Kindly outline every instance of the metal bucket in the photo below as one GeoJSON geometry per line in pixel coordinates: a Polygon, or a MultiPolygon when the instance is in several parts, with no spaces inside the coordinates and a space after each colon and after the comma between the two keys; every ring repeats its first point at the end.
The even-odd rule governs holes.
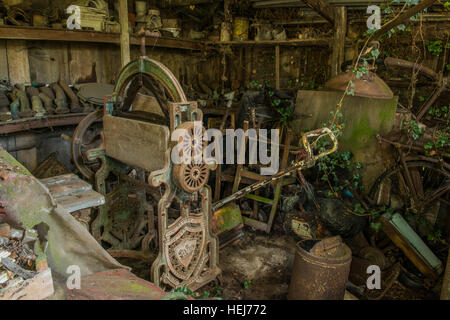
{"type": "Polygon", "coordinates": [[[321,241],[315,240],[306,240],[298,242],[293,269],[288,295],[288,300],[343,300],[344,297],[346,284],[349,274],[352,256],[350,248],[342,242],[342,240],[339,236],[325,239],[321,241]]]}
{"type": "Polygon", "coordinates": [[[247,18],[237,17],[234,19],[233,28],[233,40],[238,41],[244,41],[248,40],[249,32],[249,21],[247,18]]]}

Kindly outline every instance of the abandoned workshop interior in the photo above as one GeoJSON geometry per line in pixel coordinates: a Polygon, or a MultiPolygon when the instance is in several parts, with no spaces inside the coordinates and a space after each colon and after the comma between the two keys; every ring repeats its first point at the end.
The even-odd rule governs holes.
{"type": "Polygon", "coordinates": [[[188,300],[173,304],[241,300],[450,300],[450,2],[441,0],[10,0],[1,0],[0,5],[0,300],[188,300]]]}

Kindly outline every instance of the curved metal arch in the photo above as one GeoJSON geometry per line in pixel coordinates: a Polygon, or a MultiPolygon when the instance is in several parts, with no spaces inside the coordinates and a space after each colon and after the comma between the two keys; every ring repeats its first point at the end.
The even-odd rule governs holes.
{"type": "Polygon", "coordinates": [[[114,96],[119,97],[123,95],[124,91],[132,78],[141,74],[149,77],[162,84],[167,91],[173,101],[182,103],[187,102],[186,96],[179,82],[170,70],[166,66],[159,62],[146,57],[142,57],[137,60],[132,61],[123,68],[118,78],[114,91],[114,96]]]}

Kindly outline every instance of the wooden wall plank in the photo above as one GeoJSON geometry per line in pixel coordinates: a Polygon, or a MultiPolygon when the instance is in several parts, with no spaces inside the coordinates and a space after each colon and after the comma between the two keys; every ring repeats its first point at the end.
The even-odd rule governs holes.
{"type": "Polygon", "coordinates": [[[121,62],[123,67],[130,62],[130,37],[128,27],[128,9],[127,0],[119,0],[119,18],[121,26],[121,35],[120,39],[121,55],[121,62]]]}
{"type": "Polygon", "coordinates": [[[69,73],[67,44],[63,43],[34,41],[30,41],[28,47],[28,52],[30,67],[30,74],[31,80],[40,83],[51,83],[56,82],[60,79],[64,79],[65,81],[69,81],[69,73]]]}
{"type": "Polygon", "coordinates": [[[341,73],[341,65],[344,61],[345,57],[345,41],[347,29],[347,9],[343,6],[335,7],[335,11],[334,42],[332,55],[331,62],[331,77],[341,73]]]}
{"type": "Polygon", "coordinates": [[[6,47],[6,40],[0,40],[0,79],[9,79],[8,68],[7,52],[6,47]]]}
{"type": "Polygon", "coordinates": [[[116,78],[121,69],[120,52],[119,48],[115,46],[111,46],[99,45],[71,43],[69,46],[69,55],[70,83],[100,82],[101,83],[112,83],[116,78]]]}
{"type": "Polygon", "coordinates": [[[23,40],[12,40],[7,42],[7,48],[8,68],[9,72],[10,80],[12,84],[21,83],[29,83],[31,80],[30,75],[30,71],[28,55],[27,42],[23,40]]]}

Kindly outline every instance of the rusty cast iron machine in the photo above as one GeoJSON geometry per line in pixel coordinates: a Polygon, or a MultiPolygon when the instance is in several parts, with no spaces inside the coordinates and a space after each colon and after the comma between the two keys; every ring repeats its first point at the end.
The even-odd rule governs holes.
{"type": "Polygon", "coordinates": [[[76,128],[72,142],[72,153],[74,162],[81,174],[88,180],[94,180],[97,191],[105,196],[105,204],[99,208],[98,214],[91,224],[91,232],[98,241],[108,247],[111,254],[117,257],[142,257],[153,242],[158,249],[158,254],[151,267],[151,280],[157,285],[177,288],[186,286],[191,290],[196,290],[220,276],[221,271],[218,265],[218,240],[211,227],[212,212],[258,189],[294,173],[313,166],[317,160],[337,150],[337,140],[328,128],[318,129],[304,134],[302,139],[305,155],[285,170],[236,192],[230,196],[211,204],[211,188],[207,185],[210,170],[215,170],[216,164],[205,161],[195,161],[195,154],[203,154],[207,144],[201,140],[206,129],[202,126],[203,115],[196,102],[188,102],[181,86],[170,70],[160,63],[147,57],[145,53],[145,36],[141,43],[141,57],[123,68],[119,76],[112,96],[105,98],[104,110],[91,113],[76,128]],[[331,148],[319,154],[314,154],[309,138],[319,139],[328,136],[332,142],[331,148]],[[179,164],[172,161],[172,151],[191,160],[179,164]],[[103,132],[97,132],[90,130],[99,119],[103,119],[103,132]],[[178,136],[178,144],[169,142],[176,129],[183,129],[184,133],[178,136]],[[143,109],[137,107],[136,99],[147,96],[143,109]],[[157,202],[157,231],[154,220],[154,206],[157,202]],[[93,142],[98,134],[100,143],[93,148],[93,142]],[[148,201],[148,194],[154,201],[148,201]],[[135,251],[140,245],[141,251],[135,251]]]}
{"type": "Polygon", "coordinates": [[[196,130],[205,130],[202,126],[194,125],[202,122],[202,113],[195,102],[189,102],[175,76],[164,65],[145,56],[145,41],[143,40],[141,57],[124,67],[117,80],[113,95],[105,98],[104,111],[90,114],[78,127],[74,136],[72,148],[75,163],[81,173],[88,179],[95,179],[96,190],[106,196],[106,204],[100,207],[97,216],[91,225],[91,232],[95,238],[120,256],[131,256],[123,253],[130,252],[140,246],[146,251],[154,241],[159,253],[151,266],[151,280],[157,285],[175,288],[186,286],[191,290],[195,290],[216,279],[221,273],[218,263],[218,239],[212,234],[210,225],[211,209],[211,191],[207,183],[210,171],[215,165],[190,163],[173,164],[170,157],[173,146],[170,142],[172,131],[183,128],[190,134],[179,138],[183,144],[192,144],[193,148],[204,148],[203,142],[193,141],[191,134],[196,130]],[[83,149],[87,144],[84,139],[89,127],[100,119],[104,120],[100,146],[87,150],[83,149]],[[157,103],[143,111],[136,110],[134,102],[139,94],[154,97],[157,103]],[[157,203],[157,231],[154,227],[153,204],[145,199],[149,193],[157,203]],[[169,210],[178,212],[178,216],[174,221],[169,218],[169,210]],[[111,174],[117,178],[111,187],[111,174]]]}

